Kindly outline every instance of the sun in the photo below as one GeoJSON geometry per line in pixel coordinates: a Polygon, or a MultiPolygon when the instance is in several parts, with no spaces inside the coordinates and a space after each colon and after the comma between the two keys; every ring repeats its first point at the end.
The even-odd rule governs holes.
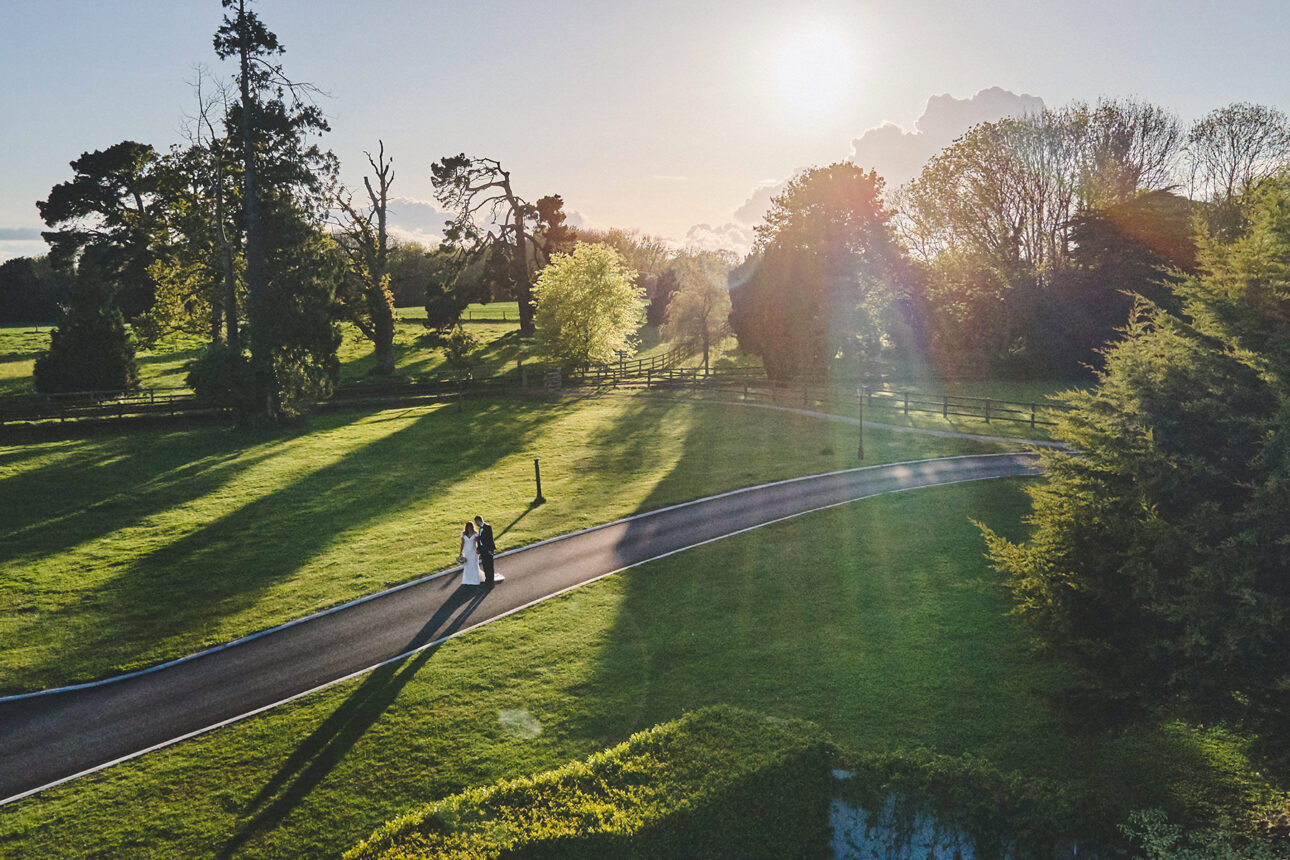
{"type": "Polygon", "coordinates": [[[781,98],[796,110],[808,113],[818,113],[837,107],[850,90],[854,63],[851,47],[837,32],[821,28],[800,33],[791,39],[784,47],[780,56],[778,71],[778,85],[781,98]]]}

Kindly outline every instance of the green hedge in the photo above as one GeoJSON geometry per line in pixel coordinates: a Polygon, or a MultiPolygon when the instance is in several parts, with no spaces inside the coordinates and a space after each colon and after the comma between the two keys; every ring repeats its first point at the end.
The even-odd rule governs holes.
{"type": "Polygon", "coordinates": [[[466,791],[389,822],[345,856],[351,860],[409,860],[413,858],[687,858],[830,857],[829,805],[835,798],[869,812],[886,811],[883,825],[906,826],[911,834],[919,816],[932,816],[939,825],[961,829],[971,840],[978,858],[1051,856],[1055,845],[1088,835],[1077,832],[1087,815],[1054,783],[1001,773],[984,759],[968,756],[949,757],[925,751],[843,755],[814,724],[773,719],[718,705],[636,734],[619,746],[551,772],[466,791]],[[848,770],[850,778],[835,779],[834,769],[848,770]]]}
{"type": "Polygon", "coordinates": [[[777,721],[722,706],[705,709],[634,735],[620,746],[548,773],[463,792],[389,822],[345,856],[354,860],[373,858],[548,858],[824,857],[828,855],[827,809],[835,783],[830,773],[837,753],[813,725],[792,721],[777,721]]]}

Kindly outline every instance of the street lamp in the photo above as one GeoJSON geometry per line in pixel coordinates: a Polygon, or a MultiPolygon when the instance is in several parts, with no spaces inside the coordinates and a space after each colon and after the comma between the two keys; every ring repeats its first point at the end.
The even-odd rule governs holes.
{"type": "Polygon", "coordinates": [[[864,451],[864,441],[863,432],[864,422],[865,386],[861,385],[858,389],[859,403],[859,429],[858,452],[858,460],[863,461],[865,456],[864,451]]]}

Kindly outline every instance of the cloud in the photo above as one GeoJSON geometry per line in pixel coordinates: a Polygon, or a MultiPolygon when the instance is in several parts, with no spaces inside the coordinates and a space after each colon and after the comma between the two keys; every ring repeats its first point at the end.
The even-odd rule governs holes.
{"type": "MultiPolygon", "coordinates": [[[[1041,98],[1025,94],[1020,95],[993,86],[963,100],[947,94],[930,97],[913,131],[888,121],[868,130],[852,140],[852,151],[848,160],[865,169],[873,168],[885,179],[888,190],[893,190],[917,176],[928,159],[976,124],[1043,111],[1045,105],[1041,98]]],[[[732,213],[734,221],[720,226],[699,223],[690,229],[683,243],[705,248],[725,248],[745,254],[752,246],[752,226],[763,220],[773,198],[784,190],[788,179],[762,180],[743,204],[732,213]]]]}
{"type": "Polygon", "coordinates": [[[1019,95],[998,87],[982,90],[969,98],[961,99],[945,94],[931,97],[912,131],[889,122],[868,130],[852,141],[852,152],[848,160],[864,168],[873,168],[884,178],[889,189],[893,189],[915,178],[927,160],[975,125],[984,122],[993,122],[1009,116],[1020,116],[1042,111],[1045,106],[1041,98],[1026,94],[1019,95]]]}
{"type": "Polygon", "coordinates": [[[771,199],[783,191],[786,180],[763,180],[741,207],[735,210],[734,216],[737,221],[747,224],[759,223],[764,217],[770,206],[771,199]]]}
{"type": "Polygon", "coordinates": [[[390,198],[388,209],[388,230],[392,236],[403,241],[412,241],[429,246],[436,246],[443,239],[445,224],[451,218],[448,213],[437,208],[434,203],[407,197],[397,196],[390,198]]]}
{"type": "Polygon", "coordinates": [[[731,251],[741,256],[746,255],[751,248],[755,237],[752,225],[745,223],[730,222],[720,225],[700,224],[690,227],[682,242],[673,242],[677,247],[707,251],[731,251]]]}

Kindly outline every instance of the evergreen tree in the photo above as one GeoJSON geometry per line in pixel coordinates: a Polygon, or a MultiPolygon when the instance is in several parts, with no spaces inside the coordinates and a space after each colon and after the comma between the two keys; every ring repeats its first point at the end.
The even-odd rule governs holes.
{"type": "Polygon", "coordinates": [[[44,393],[83,391],[119,391],[137,388],[138,376],[133,339],[126,327],[123,314],[116,303],[112,291],[105,283],[88,255],[82,259],[63,320],[52,333],[49,350],[36,359],[33,376],[37,390],[44,393]]]}
{"type": "Polygon", "coordinates": [[[1033,534],[1019,545],[986,530],[990,557],[1008,577],[1021,615],[1043,649],[1070,663],[1077,679],[1069,700],[1087,706],[1079,711],[1117,720],[1152,714],[1233,723],[1259,731],[1269,753],[1290,751],[1290,622],[1290,365],[1290,182],[1282,180],[1257,195],[1249,233],[1230,246],[1202,241],[1198,275],[1179,284],[1186,316],[1180,318],[1140,302],[1123,340],[1109,349],[1095,389],[1068,396],[1076,409],[1060,422],[1054,434],[1073,451],[1046,454],[1046,479],[1031,488],[1033,534]]]}

